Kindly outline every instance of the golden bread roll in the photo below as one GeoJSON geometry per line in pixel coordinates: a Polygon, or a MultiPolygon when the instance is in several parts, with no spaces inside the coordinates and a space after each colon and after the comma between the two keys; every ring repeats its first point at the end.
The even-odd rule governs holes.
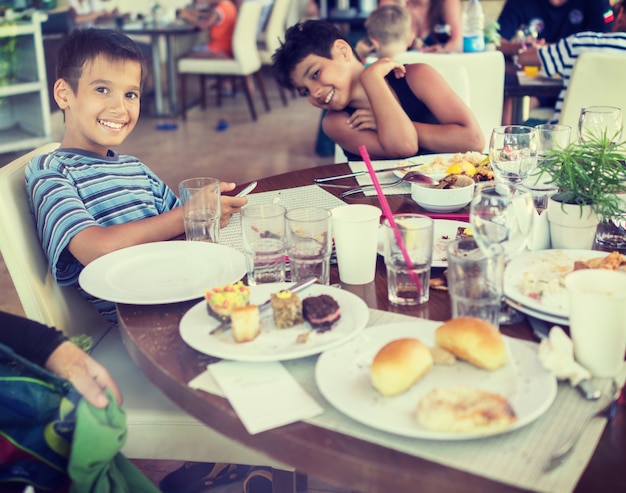
{"type": "Polygon", "coordinates": [[[468,387],[453,387],[451,388],[436,388],[421,398],[418,406],[416,418],[423,427],[435,431],[457,433],[473,432],[478,433],[491,433],[505,429],[511,426],[517,419],[514,412],[506,399],[498,394],[479,389],[468,387]]]}
{"type": "Polygon", "coordinates": [[[448,321],[437,328],[435,334],[436,344],[452,353],[457,357],[478,367],[493,371],[504,365],[508,359],[504,341],[502,336],[498,329],[488,322],[484,320],[472,317],[460,317],[448,321]]]}
{"type": "Polygon", "coordinates": [[[417,339],[409,338],[405,338],[392,341],[383,346],[375,356],[370,369],[371,382],[374,388],[383,395],[388,396],[396,395],[406,391],[428,372],[433,367],[433,358],[427,346],[417,339]]]}

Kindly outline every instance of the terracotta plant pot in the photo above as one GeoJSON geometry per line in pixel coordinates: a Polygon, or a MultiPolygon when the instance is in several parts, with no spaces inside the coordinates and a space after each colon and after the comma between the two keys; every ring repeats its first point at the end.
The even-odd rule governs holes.
{"type": "Polygon", "coordinates": [[[551,245],[553,249],[578,249],[591,250],[594,242],[596,229],[599,222],[599,216],[593,212],[590,206],[582,206],[582,213],[581,206],[577,204],[564,204],[550,197],[548,204],[547,212],[550,231],[551,245]]]}

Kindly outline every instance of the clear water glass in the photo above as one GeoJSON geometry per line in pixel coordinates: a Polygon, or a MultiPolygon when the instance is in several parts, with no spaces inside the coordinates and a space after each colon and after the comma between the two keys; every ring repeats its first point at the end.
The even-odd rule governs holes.
{"type": "Polygon", "coordinates": [[[611,139],[611,142],[616,144],[621,142],[623,126],[622,112],[620,108],[611,106],[589,106],[581,108],[578,125],[578,134],[579,142],[584,142],[591,139],[607,136],[611,139]]]}
{"type": "Polygon", "coordinates": [[[509,125],[494,128],[491,135],[489,149],[490,162],[496,177],[512,191],[524,182],[537,163],[537,134],[533,127],[518,125],[509,125]]]}

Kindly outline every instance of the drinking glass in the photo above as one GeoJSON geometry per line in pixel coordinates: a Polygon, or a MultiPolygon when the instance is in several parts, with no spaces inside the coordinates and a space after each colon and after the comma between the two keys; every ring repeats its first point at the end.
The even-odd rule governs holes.
{"type": "Polygon", "coordinates": [[[579,141],[584,142],[593,138],[600,138],[606,136],[610,138],[612,143],[617,143],[621,141],[623,126],[622,113],[620,108],[611,106],[590,106],[581,108],[578,125],[579,141]]]}
{"type": "Polygon", "coordinates": [[[537,136],[534,127],[519,125],[508,125],[494,128],[491,135],[489,148],[489,152],[491,165],[497,178],[508,187],[509,191],[513,192],[528,176],[531,171],[535,168],[537,159],[537,136]]]}
{"type": "Polygon", "coordinates": [[[535,127],[537,142],[537,167],[530,172],[528,177],[524,182],[524,188],[528,190],[533,197],[537,210],[541,211],[546,209],[548,200],[551,195],[557,192],[557,188],[550,182],[550,176],[539,168],[539,165],[545,165],[550,164],[546,161],[549,154],[554,151],[563,149],[569,145],[571,137],[571,127],[567,125],[557,124],[542,124],[535,127]]]}
{"type": "MultiPolygon", "coordinates": [[[[532,196],[528,191],[517,189],[512,193],[502,193],[494,183],[487,183],[477,184],[470,208],[470,221],[474,238],[481,249],[488,255],[493,251],[493,244],[501,244],[504,250],[505,262],[509,261],[517,255],[531,246],[534,220],[536,212],[532,196]]],[[[518,323],[524,316],[504,303],[501,308],[500,324],[518,323]]]]}

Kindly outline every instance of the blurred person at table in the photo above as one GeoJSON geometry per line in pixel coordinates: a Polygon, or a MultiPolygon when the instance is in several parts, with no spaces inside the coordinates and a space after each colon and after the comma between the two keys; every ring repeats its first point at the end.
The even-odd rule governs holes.
{"type": "Polygon", "coordinates": [[[68,6],[73,16],[74,22],[79,28],[85,28],[92,27],[95,25],[112,21],[118,16],[118,8],[108,11],[103,0],[68,0],[68,6]]]}
{"type": "MultiPolygon", "coordinates": [[[[554,113],[549,122],[557,124],[569,83],[571,74],[577,58],[585,52],[607,52],[623,54],[626,64],[626,5],[623,0],[614,5],[614,18],[612,33],[582,32],[569,36],[551,45],[530,48],[519,55],[519,61],[524,65],[541,67],[548,76],[560,76],[563,80],[563,87],[557,99],[554,113]]],[[[602,78],[602,73],[597,75],[602,78]]]]}
{"type": "Polygon", "coordinates": [[[55,329],[26,318],[0,311],[0,343],[10,348],[19,355],[71,382],[79,393],[91,404],[99,409],[107,406],[108,399],[103,390],[110,390],[118,404],[122,404],[122,395],[116,383],[106,369],[62,333],[55,329]]]}
{"type": "MultiPolygon", "coordinates": [[[[519,64],[519,55],[529,48],[538,47],[556,42],[563,38],[576,33],[585,31],[606,32],[610,31],[613,19],[613,14],[608,0],[507,0],[497,20],[500,26],[501,43],[499,48],[505,55],[510,56],[519,64]]],[[[553,108],[556,103],[555,99],[540,99],[532,97],[529,104],[531,109],[539,107],[553,108]]],[[[511,98],[505,98],[502,124],[517,123],[511,120],[512,110],[512,102],[511,98]]]]}
{"type": "MultiPolygon", "coordinates": [[[[78,277],[84,267],[101,256],[128,246],[171,239],[184,234],[182,209],[178,198],[167,185],[136,157],[118,154],[113,148],[123,143],[135,127],[139,115],[141,91],[145,72],[144,58],[136,43],[120,32],[102,29],[73,30],[66,38],[57,56],[57,79],[53,88],[54,98],[64,115],[65,133],[58,150],[34,157],[26,167],[25,174],[27,191],[39,238],[55,280],[61,285],[78,285],[78,277]]],[[[247,199],[221,195],[221,227],[225,226],[233,213],[237,212],[247,203],[247,199]]],[[[93,298],[81,290],[81,294],[91,302],[108,321],[117,321],[114,303],[93,298]]],[[[234,190],[235,183],[221,183],[221,192],[234,190]]]]}
{"type": "Polygon", "coordinates": [[[413,39],[413,34],[411,28],[411,19],[408,10],[398,5],[385,5],[374,10],[368,17],[365,23],[367,38],[358,41],[354,49],[367,66],[378,58],[393,58],[400,53],[406,52],[413,39]]]}
{"type": "Polygon", "coordinates": [[[195,4],[194,8],[186,8],[178,10],[178,17],[204,31],[208,31],[208,40],[206,44],[194,47],[192,53],[185,55],[202,58],[233,58],[232,40],[237,17],[237,6],[232,0],[205,0],[195,4]]]}
{"type": "Polygon", "coordinates": [[[405,7],[409,12],[411,19],[413,38],[410,48],[426,52],[463,52],[462,15],[461,0],[379,0],[379,7],[384,5],[395,4],[405,7]]]}
{"type": "Polygon", "coordinates": [[[310,20],[290,27],[285,34],[285,41],[273,56],[273,70],[277,81],[283,87],[296,90],[314,106],[326,110],[322,123],[324,133],[342,148],[349,160],[361,160],[358,151],[360,145],[364,145],[373,159],[405,158],[422,153],[480,151],[484,148],[484,137],[473,113],[435,69],[426,64],[405,65],[383,57],[366,68],[342,33],[329,22],[317,20],[310,20]]]}

